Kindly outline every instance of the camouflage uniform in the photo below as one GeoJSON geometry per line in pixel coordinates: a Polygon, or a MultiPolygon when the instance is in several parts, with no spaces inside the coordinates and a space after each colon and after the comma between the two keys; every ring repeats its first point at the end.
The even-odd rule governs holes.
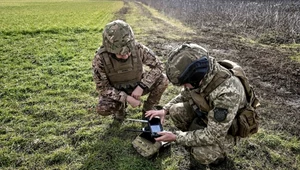
{"type": "Polygon", "coordinates": [[[247,102],[244,88],[238,77],[232,76],[221,84],[208,95],[207,94],[206,100],[211,109],[205,117],[200,119],[196,114],[191,106],[189,101],[192,100],[191,96],[191,92],[202,93],[204,90],[212,80],[216,74],[221,68],[220,64],[217,63],[213,57],[209,57],[209,64],[210,68],[208,72],[202,80],[199,88],[191,90],[184,88],[181,93],[164,106],[164,109],[167,110],[174,123],[181,131],[176,131],[175,133],[177,137],[175,142],[178,144],[191,147],[191,153],[197,161],[203,164],[209,164],[220,158],[225,157],[228,150],[235,145],[236,139],[227,133],[239,109],[245,107],[247,102]],[[216,115],[221,109],[227,109],[227,115],[224,120],[220,121],[216,120],[216,115]]]}
{"type": "MultiPolygon", "coordinates": [[[[127,106],[126,98],[140,82],[146,87],[144,90],[142,95],[150,94],[144,103],[143,107],[143,111],[151,109],[154,105],[159,103],[160,99],[168,84],[168,80],[164,74],[162,74],[163,70],[163,64],[150,49],[139,43],[134,40],[133,33],[129,25],[122,21],[117,20],[108,24],[107,25],[103,33],[103,46],[100,47],[96,53],[92,63],[93,71],[93,77],[96,84],[96,88],[99,93],[99,102],[97,106],[97,112],[101,115],[105,116],[113,114],[118,115],[123,115],[127,106]],[[125,54],[129,52],[132,52],[128,59],[129,61],[133,56],[137,57],[134,59],[140,61],[139,65],[144,65],[149,67],[148,71],[144,71],[142,66],[132,66],[135,67],[139,67],[142,69],[134,74],[141,74],[127,86],[127,82],[123,82],[126,86],[123,88],[118,88],[112,84],[112,77],[107,72],[105,57],[112,58],[113,62],[116,62],[115,54],[125,54]],[[128,29],[131,31],[125,37],[123,30],[127,34],[128,29]]],[[[125,76],[121,75],[121,79],[126,77],[126,73],[125,76]]],[[[118,62],[122,67],[122,61],[118,62]]]]}

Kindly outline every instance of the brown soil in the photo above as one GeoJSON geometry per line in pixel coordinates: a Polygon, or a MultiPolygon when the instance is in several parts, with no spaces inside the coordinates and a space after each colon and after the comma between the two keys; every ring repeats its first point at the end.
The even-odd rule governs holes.
{"type": "MultiPolygon", "coordinates": [[[[197,31],[198,38],[175,40],[168,39],[160,32],[156,32],[152,30],[151,35],[157,38],[147,37],[142,38],[145,42],[144,44],[154,51],[158,56],[162,57],[164,61],[171,49],[186,41],[194,42],[207,48],[212,56],[218,59],[228,59],[237,62],[243,67],[261,102],[261,107],[257,110],[260,112],[261,122],[261,128],[267,130],[274,131],[274,130],[282,132],[291,136],[296,136],[299,140],[300,132],[300,111],[300,63],[291,60],[289,56],[293,55],[292,51],[275,46],[266,46],[255,44],[246,43],[239,40],[235,34],[226,32],[226,33],[210,29],[205,29],[197,28],[196,33],[197,31]]],[[[164,21],[155,17],[140,4],[135,4],[144,12],[140,15],[145,15],[155,22],[161,22],[167,25],[169,24],[164,21]]],[[[126,20],[125,15],[130,7],[127,6],[118,16],[122,19],[126,20]]],[[[213,169],[235,169],[231,163],[227,163],[225,167],[221,168],[210,168],[213,169]]],[[[235,165],[243,169],[247,169],[247,165],[235,165]]],[[[251,147],[255,149],[256,145],[249,145],[246,147],[251,147]]],[[[262,155],[269,156],[264,153],[259,153],[262,155]]],[[[171,25],[169,29],[174,29],[171,25]]],[[[163,32],[167,32],[169,30],[163,30],[163,32]]]]}

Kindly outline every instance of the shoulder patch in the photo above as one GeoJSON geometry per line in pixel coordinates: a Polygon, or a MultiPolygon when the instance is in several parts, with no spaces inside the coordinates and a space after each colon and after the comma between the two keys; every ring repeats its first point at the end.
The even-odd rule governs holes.
{"type": "Polygon", "coordinates": [[[221,122],[225,120],[227,116],[228,112],[228,110],[223,108],[215,108],[214,111],[214,117],[216,121],[221,122]]]}

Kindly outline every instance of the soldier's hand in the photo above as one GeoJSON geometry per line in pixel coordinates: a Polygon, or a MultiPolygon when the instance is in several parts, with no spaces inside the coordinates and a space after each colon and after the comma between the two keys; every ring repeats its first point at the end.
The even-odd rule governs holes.
{"type": "Polygon", "coordinates": [[[164,109],[160,110],[150,110],[145,113],[145,117],[149,117],[149,121],[150,120],[154,117],[158,116],[160,119],[161,120],[161,124],[165,123],[164,122],[165,117],[166,113],[164,109]]]}
{"type": "Polygon", "coordinates": [[[143,89],[139,86],[137,86],[132,93],[131,96],[138,100],[139,100],[141,96],[143,93],[143,89]]]}
{"type": "Polygon", "coordinates": [[[171,142],[176,140],[176,135],[171,132],[164,131],[163,132],[159,132],[157,133],[162,136],[159,137],[154,139],[157,141],[167,142],[171,142]]]}
{"type": "Polygon", "coordinates": [[[136,99],[131,96],[127,96],[127,101],[133,108],[137,107],[141,105],[141,101],[136,99]]]}

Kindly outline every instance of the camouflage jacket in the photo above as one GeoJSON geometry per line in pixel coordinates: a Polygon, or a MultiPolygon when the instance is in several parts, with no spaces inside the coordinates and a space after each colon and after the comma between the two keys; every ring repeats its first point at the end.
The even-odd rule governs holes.
{"type": "MultiPolygon", "coordinates": [[[[214,144],[221,141],[225,141],[227,134],[232,122],[236,115],[238,110],[246,105],[246,96],[244,88],[238,77],[232,76],[221,84],[206,97],[206,99],[209,105],[213,109],[208,112],[207,117],[208,122],[206,128],[193,131],[181,132],[183,131],[176,131],[175,133],[177,136],[176,143],[187,146],[198,146],[214,144]],[[224,121],[218,122],[214,117],[215,109],[218,108],[227,109],[228,113],[224,121]]],[[[212,80],[214,76],[218,71],[221,67],[213,57],[209,57],[210,65],[210,69],[208,73],[204,78],[201,83],[199,89],[194,89],[201,93],[207,86],[212,80]]],[[[174,103],[185,102],[192,98],[191,97],[188,89],[184,89],[181,93],[167,104],[164,107],[167,111],[174,103]]]]}
{"type": "MultiPolygon", "coordinates": [[[[99,55],[96,53],[93,60],[92,64],[93,72],[93,78],[96,84],[96,88],[99,92],[101,96],[110,98],[114,100],[119,101],[123,103],[126,101],[127,94],[123,91],[120,91],[114,88],[110,83],[105,72],[104,66],[103,55],[99,55]]],[[[159,78],[161,75],[163,71],[163,64],[155,55],[150,49],[145,46],[141,44],[136,42],[135,49],[137,53],[138,57],[140,57],[144,65],[149,67],[150,68],[143,72],[142,78],[141,82],[147,86],[149,88],[156,82],[155,80],[159,78]]]]}

